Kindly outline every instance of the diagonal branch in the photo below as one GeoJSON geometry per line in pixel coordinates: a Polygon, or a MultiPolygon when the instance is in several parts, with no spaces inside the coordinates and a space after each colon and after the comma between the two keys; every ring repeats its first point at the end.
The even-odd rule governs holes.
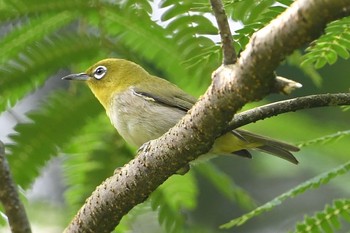
{"type": "Polygon", "coordinates": [[[128,163],[113,176],[105,180],[91,195],[67,228],[65,232],[108,232],[112,231],[124,215],[130,211],[135,205],[142,202],[161,184],[179,169],[200,155],[208,152],[216,138],[229,130],[226,126],[231,121],[232,117],[245,103],[262,98],[274,90],[275,80],[273,73],[280,61],[293,51],[321,34],[327,23],[349,13],[349,0],[298,0],[280,16],[254,35],[241,56],[234,65],[224,65],[214,72],[212,84],[185,117],[174,127],[161,137],[146,144],[140,150],[136,158],[128,163]]]}
{"type": "Polygon", "coordinates": [[[0,188],[0,201],[3,205],[7,216],[9,221],[10,228],[13,233],[30,233],[31,231],[30,225],[23,205],[20,200],[18,195],[17,188],[11,176],[9,167],[7,161],[5,157],[5,149],[4,145],[0,140],[0,181],[1,179],[0,188]]]}

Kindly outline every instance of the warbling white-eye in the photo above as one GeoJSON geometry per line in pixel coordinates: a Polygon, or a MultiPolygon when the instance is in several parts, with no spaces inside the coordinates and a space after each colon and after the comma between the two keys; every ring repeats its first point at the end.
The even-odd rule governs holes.
{"type": "MultiPolygon", "coordinates": [[[[158,138],[166,132],[178,122],[195,103],[196,99],[175,85],[163,79],[157,77],[150,74],[140,66],[130,61],[112,58],[99,61],[88,69],[83,73],[73,74],[64,77],[65,80],[81,80],[86,82],[93,93],[103,106],[111,122],[127,143],[139,147],[148,141],[158,138]]],[[[262,136],[240,129],[235,129],[232,133],[228,133],[216,139],[210,153],[216,155],[236,154],[246,157],[252,157],[246,149],[256,149],[277,156],[295,164],[299,163],[290,151],[299,151],[298,147],[276,140],[262,136]]]]}

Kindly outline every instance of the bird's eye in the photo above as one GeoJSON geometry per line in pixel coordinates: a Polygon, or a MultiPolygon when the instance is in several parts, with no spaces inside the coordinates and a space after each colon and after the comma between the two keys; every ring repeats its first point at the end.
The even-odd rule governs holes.
{"type": "Polygon", "coordinates": [[[99,79],[103,78],[103,77],[106,73],[107,72],[107,68],[104,66],[99,66],[95,69],[94,73],[95,74],[93,74],[96,79],[99,79]]]}

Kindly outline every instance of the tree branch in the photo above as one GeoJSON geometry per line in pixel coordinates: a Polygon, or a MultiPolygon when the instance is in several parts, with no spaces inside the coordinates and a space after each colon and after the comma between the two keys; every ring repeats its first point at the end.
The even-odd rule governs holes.
{"type": "Polygon", "coordinates": [[[5,212],[8,218],[10,227],[13,233],[30,233],[31,231],[30,225],[23,205],[20,200],[18,195],[17,188],[11,176],[9,167],[5,157],[5,149],[4,145],[0,140],[0,181],[1,179],[0,188],[0,200],[3,205],[5,209],[5,212]]]}
{"type": "Polygon", "coordinates": [[[212,84],[189,112],[179,123],[160,138],[147,143],[140,149],[136,158],[128,163],[113,176],[105,180],[91,195],[67,228],[66,232],[111,232],[124,215],[130,211],[135,205],[142,202],[161,184],[169,177],[190,161],[209,151],[215,139],[219,136],[228,131],[227,127],[233,116],[245,103],[262,98],[271,92],[275,86],[275,77],[273,73],[279,62],[294,50],[315,38],[322,33],[327,23],[344,15],[350,3],[346,0],[298,0],[281,15],[267,26],[255,34],[235,64],[224,65],[214,72],[212,78],[212,84]]]}
{"type": "Polygon", "coordinates": [[[258,107],[236,114],[232,120],[229,124],[229,129],[232,130],[239,127],[261,120],[274,116],[289,112],[293,112],[298,110],[329,106],[335,106],[350,105],[350,93],[339,93],[335,94],[327,94],[313,95],[286,100],[281,101],[273,103],[258,107]]]}
{"type": "Polygon", "coordinates": [[[225,65],[234,64],[236,61],[237,57],[234,49],[233,44],[232,34],[230,28],[224,8],[224,7],[221,0],[210,0],[213,12],[217,22],[221,39],[223,52],[223,64],[225,65]]]}

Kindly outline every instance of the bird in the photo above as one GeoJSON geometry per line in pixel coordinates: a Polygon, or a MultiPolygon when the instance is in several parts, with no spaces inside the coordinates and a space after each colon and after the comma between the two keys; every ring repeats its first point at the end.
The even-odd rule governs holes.
{"type": "MultiPolygon", "coordinates": [[[[181,119],[195,103],[197,99],[174,84],[166,80],[150,74],[143,68],[134,62],[118,58],[108,58],[100,61],[88,68],[85,72],[67,75],[61,79],[66,80],[74,80],[85,81],[92,92],[104,108],[112,124],[124,140],[129,144],[138,147],[163,135],[181,119]]],[[[249,150],[255,150],[262,151],[281,158],[294,164],[298,164],[298,161],[291,152],[300,151],[298,147],[285,142],[260,135],[241,129],[235,129],[217,138],[208,154],[217,155],[230,155],[235,154],[242,157],[253,158],[249,150]]]]}

